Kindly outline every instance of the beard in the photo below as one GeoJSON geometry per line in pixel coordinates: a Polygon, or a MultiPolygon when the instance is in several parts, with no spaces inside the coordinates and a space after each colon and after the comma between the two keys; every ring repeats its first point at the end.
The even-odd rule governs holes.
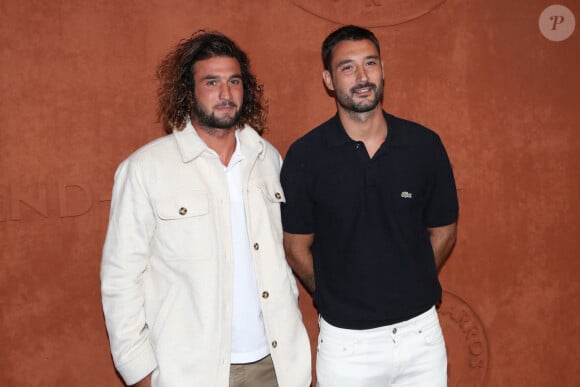
{"type": "MultiPolygon", "coordinates": [[[[234,116],[225,116],[220,118],[216,117],[214,112],[209,112],[194,99],[193,102],[193,115],[199,124],[207,128],[222,129],[232,129],[239,123],[241,114],[240,109],[236,109],[234,116]]],[[[231,101],[226,101],[214,107],[230,106],[229,107],[237,108],[237,105],[231,101]]]]}
{"type": "Polygon", "coordinates": [[[355,113],[363,113],[368,112],[376,108],[383,98],[384,88],[382,81],[378,86],[373,83],[368,82],[366,83],[357,85],[351,88],[348,93],[338,89],[335,92],[337,102],[345,109],[355,113]],[[362,88],[371,88],[374,92],[374,98],[371,100],[364,100],[358,103],[354,101],[353,95],[355,94],[356,90],[362,88]]]}

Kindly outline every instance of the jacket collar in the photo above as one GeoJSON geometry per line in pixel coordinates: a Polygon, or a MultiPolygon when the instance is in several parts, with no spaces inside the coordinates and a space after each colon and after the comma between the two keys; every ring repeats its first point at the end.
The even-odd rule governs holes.
{"type": "MultiPolygon", "coordinates": [[[[197,132],[194,128],[190,120],[188,120],[184,129],[180,131],[174,130],[173,135],[175,139],[182,158],[183,162],[187,163],[192,161],[205,152],[210,150],[205,143],[199,136],[197,132]]],[[[238,137],[242,152],[246,158],[251,158],[258,157],[263,158],[265,155],[265,147],[264,140],[259,136],[255,130],[246,124],[239,132],[238,137]]]]}

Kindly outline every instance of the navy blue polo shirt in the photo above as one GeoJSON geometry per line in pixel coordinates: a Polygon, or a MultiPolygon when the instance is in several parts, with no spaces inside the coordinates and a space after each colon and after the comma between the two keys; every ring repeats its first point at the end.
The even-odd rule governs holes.
{"type": "Polygon", "coordinates": [[[442,142],[436,133],[418,124],[384,113],[389,131],[386,139],[371,160],[363,143],[352,140],[345,131],[337,115],[297,140],[288,150],[281,172],[281,179],[286,199],[281,211],[284,231],[295,234],[315,234],[312,249],[316,282],[314,301],[319,313],[332,325],[350,329],[367,329],[404,321],[426,311],[441,299],[441,290],[427,228],[443,226],[456,222],[458,214],[457,194],[451,166],[442,142]]]}

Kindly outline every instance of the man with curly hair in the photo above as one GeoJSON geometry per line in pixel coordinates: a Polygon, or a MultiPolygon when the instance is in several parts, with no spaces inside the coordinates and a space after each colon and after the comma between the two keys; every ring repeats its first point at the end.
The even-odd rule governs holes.
{"type": "Polygon", "coordinates": [[[159,68],[159,117],[169,135],[147,144],[121,163],[115,175],[110,220],[103,252],[101,275],[103,307],[114,363],[122,378],[128,385],[163,387],[183,386],[242,387],[304,387],[310,385],[311,378],[309,342],[297,303],[298,292],[293,275],[284,257],[280,208],[285,199],[279,180],[281,157],[274,147],[260,136],[264,128],[266,113],[262,87],[251,72],[247,56],[232,40],[217,32],[198,31],[178,45],[162,62],[159,68]]]}

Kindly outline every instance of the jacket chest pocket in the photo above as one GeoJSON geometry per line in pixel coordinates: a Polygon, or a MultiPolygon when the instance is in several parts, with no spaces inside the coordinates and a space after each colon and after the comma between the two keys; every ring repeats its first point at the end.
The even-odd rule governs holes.
{"type": "Polygon", "coordinates": [[[263,196],[269,204],[276,204],[285,203],[285,197],[280,183],[277,179],[273,179],[261,180],[254,182],[257,187],[263,196]]]}
{"type": "Polygon", "coordinates": [[[259,226],[264,227],[260,231],[274,236],[276,240],[282,241],[282,230],[280,209],[280,205],[285,202],[284,192],[277,176],[256,180],[250,182],[251,203],[252,213],[249,215],[256,221],[252,222],[255,226],[259,226]]]}
{"type": "Polygon", "coordinates": [[[155,205],[155,209],[158,220],[158,226],[156,242],[162,255],[168,259],[208,259],[215,253],[214,248],[215,231],[211,218],[209,197],[206,191],[173,192],[171,196],[160,198],[155,205]]]}

